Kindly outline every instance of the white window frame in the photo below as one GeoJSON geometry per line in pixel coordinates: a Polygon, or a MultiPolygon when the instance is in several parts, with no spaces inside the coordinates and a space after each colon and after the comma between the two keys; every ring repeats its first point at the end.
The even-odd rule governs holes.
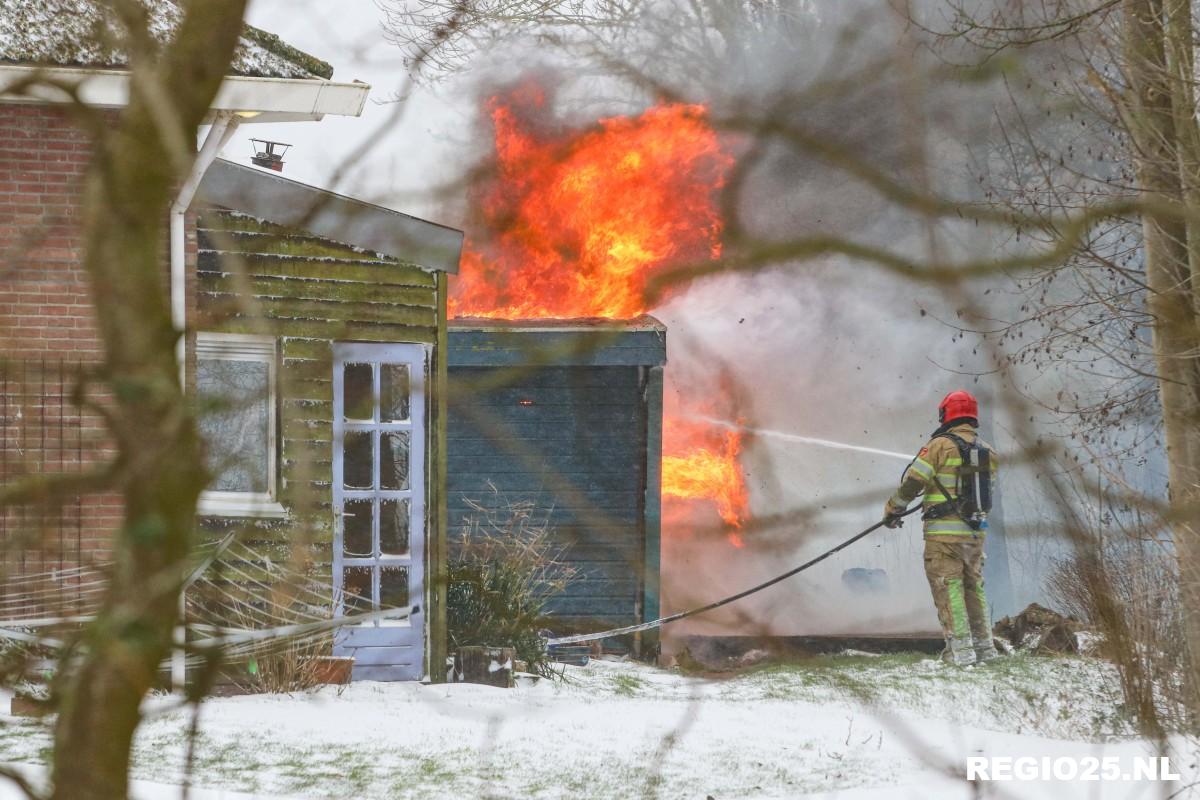
{"type": "Polygon", "coordinates": [[[285,518],[288,512],[277,500],[278,477],[277,469],[278,418],[277,351],[275,338],[271,336],[244,334],[197,332],[196,337],[195,354],[197,359],[208,358],[265,363],[268,367],[268,451],[267,456],[268,492],[204,491],[200,496],[197,513],[201,515],[252,518],[285,518]]]}

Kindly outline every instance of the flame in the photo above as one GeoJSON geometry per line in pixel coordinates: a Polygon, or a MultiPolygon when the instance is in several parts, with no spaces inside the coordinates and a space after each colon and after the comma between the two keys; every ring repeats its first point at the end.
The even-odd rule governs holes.
{"type": "Polygon", "coordinates": [[[646,289],[649,278],[671,266],[720,257],[722,223],[715,201],[732,161],[706,120],[704,106],[662,102],[637,116],[603,118],[592,130],[539,135],[530,119],[543,111],[546,93],[527,84],[504,98],[494,97],[486,104],[497,142],[495,173],[483,189],[480,204],[487,241],[467,241],[460,273],[449,301],[449,315],[509,318],[632,318],[647,312],[646,289]]]}
{"type": "MultiPolygon", "coordinates": [[[[733,160],[707,122],[705,106],[661,102],[638,115],[605,118],[589,129],[547,131],[547,92],[529,81],[485,104],[495,138],[495,170],[482,184],[475,198],[482,218],[465,244],[461,267],[448,302],[448,315],[499,318],[632,318],[648,312],[648,281],[671,267],[720,257],[722,225],[717,199],[733,160]]],[[[729,540],[739,548],[743,543],[737,531],[748,511],[748,493],[738,460],[742,435],[668,417],[664,428],[663,497],[676,502],[711,501],[729,530],[729,540]]]]}
{"type": "Polygon", "coordinates": [[[711,500],[723,522],[732,529],[729,533],[730,540],[737,548],[745,545],[738,531],[748,511],[748,493],[739,458],[742,445],[740,432],[730,430],[715,433],[710,426],[684,422],[677,418],[668,418],[664,425],[664,454],[662,461],[662,495],[679,500],[711,500]]]}

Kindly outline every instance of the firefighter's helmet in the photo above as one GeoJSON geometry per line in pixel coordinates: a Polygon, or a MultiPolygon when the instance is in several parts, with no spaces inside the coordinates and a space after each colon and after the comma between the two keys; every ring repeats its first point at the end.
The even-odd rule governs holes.
{"type": "Polygon", "coordinates": [[[968,392],[961,390],[951,392],[945,396],[939,405],[939,422],[943,424],[949,421],[962,418],[970,418],[978,421],[978,404],[976,398],[968,392]]]}

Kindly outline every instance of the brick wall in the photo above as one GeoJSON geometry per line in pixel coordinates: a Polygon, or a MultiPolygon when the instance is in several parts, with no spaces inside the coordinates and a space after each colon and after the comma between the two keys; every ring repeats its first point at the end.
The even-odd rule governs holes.
{"type": "MultiPolygon", "coordinates": [[[[90,139],[59,106],[0,104],[0,483],[30,474],[78,471],[112,455],[97,417],[80,413],[70,398],[81,370],[97,363],[102,355],[90,302],[88,281],[82,268],[81,184],[90,156],[90,139]]],[[[111,534],[122,518],[119,498],[108,495],[73,499],[58,510],[10,509],[0,514],[0,566],[6,571],[2,578],[47,573],[105,559],[111,534]]]]}
{"type": "Polygon", "coordinates": [[[86,279],[81,267],[81,181],[90,156],[89,137],[71,122],[65,112],[53,106],[8,104],[0,106],[0,276],[0,345],[7,356],[71,355],[84,360],[96,361],[99,351],[86,279]]]}

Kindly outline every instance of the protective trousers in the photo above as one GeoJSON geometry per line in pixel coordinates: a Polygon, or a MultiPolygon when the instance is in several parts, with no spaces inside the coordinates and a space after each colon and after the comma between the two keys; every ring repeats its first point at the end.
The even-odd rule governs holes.
{"type": "Polygon", "coordinates": [[[927,538],[925,542],[924,557],[925,568],[940,623],[947,638],[973,639],[977,642],[991,642],[990,614],[984,588],[983,572],[984,554],[984,543],[982,539],[963,541],[943,541],[927,538]]]}

